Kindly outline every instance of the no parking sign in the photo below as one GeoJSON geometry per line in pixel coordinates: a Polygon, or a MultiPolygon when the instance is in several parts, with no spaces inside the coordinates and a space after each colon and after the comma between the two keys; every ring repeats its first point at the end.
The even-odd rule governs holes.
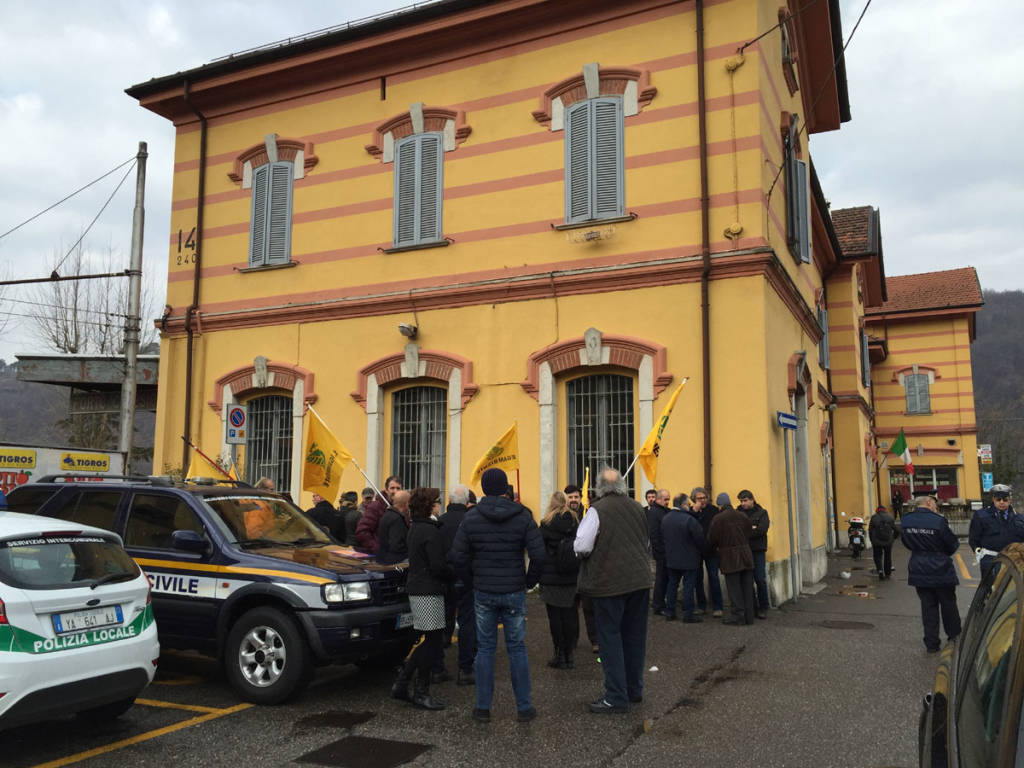
{"type": "Polygon", "coordinates": [[[228,408],[227,418],[225,423],[226,431],[225,443],[229,444],[246,444],[247,422],[247,407],[243,405],[233,405],[228,408]]]}

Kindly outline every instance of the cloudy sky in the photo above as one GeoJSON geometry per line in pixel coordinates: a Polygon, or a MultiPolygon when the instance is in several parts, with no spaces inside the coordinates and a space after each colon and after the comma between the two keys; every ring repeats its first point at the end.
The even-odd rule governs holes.
{"type": "MultiPolygon", "coordinates": [[[[955,0],[878,0],[872,3],[846,54],[853,120],[837,132],[814,137],[810,147],[826,195],[835,208],[869,204],[880,208],[888,275],[975,265],[986,289],[1024,288],[1024,158],[1016,139],[1024,120],[1024,70],[1019,32],[1024,26],[1024,4],[1005,0],[973,4],[955,0]]],[[[0,158],[0,234],[135,155],[139,140],[148,141],[144,270],[157,314],[162,306],[168,241],[173,134],[170,123],[142,109],[122,91],[128,86],[199,65],[226,54],[409,5],[408,0],[292,0],[283,14],[281,4],[254,0],[150,0],[114,1],[43,0],[5,4],[0,27],[0,134],[6,147],[0,158]]],[[[65,254],[116,187],[128,166],[0,241],[0,275],[10,278],[45,276],[65,254]]],[[[85,239],[96,270],[110,252],[118,269],[127,267],[135,173],[131,173],[85,239]]],[[[15,352],[43,352],[23,317],[33,297],[31,288],[8,289],[0,305],[0,322],[9,321],[0,335],[0,357],[11,361],[15,352]]],[[[849,35],[866,0],[842,0],[844,35],[849,35]]]]}

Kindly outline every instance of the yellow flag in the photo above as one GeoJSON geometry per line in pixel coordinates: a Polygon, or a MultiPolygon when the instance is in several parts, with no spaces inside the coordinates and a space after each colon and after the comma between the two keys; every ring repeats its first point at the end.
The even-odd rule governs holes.
{"type": "Polygon", "coordinates": [[[185,480],[195,477],[209,477],[220,478],[225,476],[224,470],[220,467],[211,463],[196,450],[192,450],[191,454],[190,463],[185,476],[185,480]]]}
{"type": "Polygon", "coordinates": [[[652,484],[656,484],[656,476],[662,436],[679,394],[689,379],[684,378],[671,397],[657,422],[648,435],[637,457],[637,461],[643,469],[646,476],[652,484]]]}
{"type": "Polygon", "coordinates": [[[517,423],[514,423],[484,455],[476,464],[469,485],[476,485],[485,470],[494,467],[504,470],[519,469],[518,452],[518,438],[517,423]]]}
{"type": "Polygon", "coordinates": [[[229,477],[233,480],[238,482],[238,476],[236,468],[234,461],[232,461],[231,465],[228,472],[229,477]]]}
{"type": "Polygon", "coordinates": [[[352,460],[352,456],[337,438],[327,427],[314,410],[310,408],[303,456],[302,489],[313,491],[332,503],[340,496],[341,478],[345,467],[352,460]]]}
{"type": "Polygon", "coordinates": [[[590,505],[589,498],[589,465],[585,469],[585,475],[581,491],[581,503],[584,517],[590,505]]]}

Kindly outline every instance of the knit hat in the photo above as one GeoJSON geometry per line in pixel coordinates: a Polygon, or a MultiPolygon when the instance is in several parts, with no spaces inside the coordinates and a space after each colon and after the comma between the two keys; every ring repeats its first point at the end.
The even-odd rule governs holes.
{"type": "Polygon", "coordinates": [[[724,492],[721,493],[716,496],[716,506],[721,507],[727,506],[731,506],[731,502],[730,498],[728,494],[724,492]]]}
{"type": "Polygon", "coordinates": [[[481,479],[481,485],[484,495],[501,496],[505,494],[508,486],[507,474],[501,468],[492,467],[484,472],[481,479]]]}
{"type": "Polygon", "coordinates": [[[740,500],[749,499],[753,501],[754,497],[751,491],[745,489],[738,492],[738,499],[740,500]]]}
{"type": "Polygon", "coordinates": [[[341,498],[345,501],[349,502],[354,503],[359,499],[355,491],[348,491],[343,494],[341,498]]]}

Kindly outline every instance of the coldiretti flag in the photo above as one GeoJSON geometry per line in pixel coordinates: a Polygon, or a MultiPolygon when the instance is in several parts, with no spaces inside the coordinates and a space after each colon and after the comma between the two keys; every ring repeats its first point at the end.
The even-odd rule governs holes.
{"type": "Polygon", "coordinates": [[[590,505],[589,498],[589,465],[585,469],[585,475],[581,492],[581,505],[584,517],[590,505]]]}
{"type": "Polygon", "coordinates": [[[891,452],[899,456],[904,465],[905,471],[909,474],[913,475],[914,469],[911,455],[902,427],[898,436],[890,448],[891,452]]]}
{"type": "Polygon", "coordinates": [[[687,382],[689,377],[685,377],[673,394],[658,420],[647,437],[637,457],[637,461],[643,469],[646,476],[651,483],[655,485],[662,436],[679,394],[687,382]]]}
{"type": "Polygon", "coordinates": [[[314,410],[310,408],[304,448],[302,479],[302,490],[312,490],[332,503],[340,496],[341,478],[345,467],[352,460],[352,456],[342,444],[328,428],[314,410]]]}
{"type": "Polygon", "coordinates": [[[518,436],[517,423],[514,423],[485,454],[476,464],[469,485],[476,485],[484,471],[493,467],[499,468],[503,470],[519,469],[518,454],[518,436]]]}
{"type": "Polygon", "coordinates": [[[191,453],[190,463],[185,476],[185,480],[195,477],[211,477],[220,478],[228,475],[221,467],[209,461],[201,454],[197,450],[193,449],[191,453]]]}

